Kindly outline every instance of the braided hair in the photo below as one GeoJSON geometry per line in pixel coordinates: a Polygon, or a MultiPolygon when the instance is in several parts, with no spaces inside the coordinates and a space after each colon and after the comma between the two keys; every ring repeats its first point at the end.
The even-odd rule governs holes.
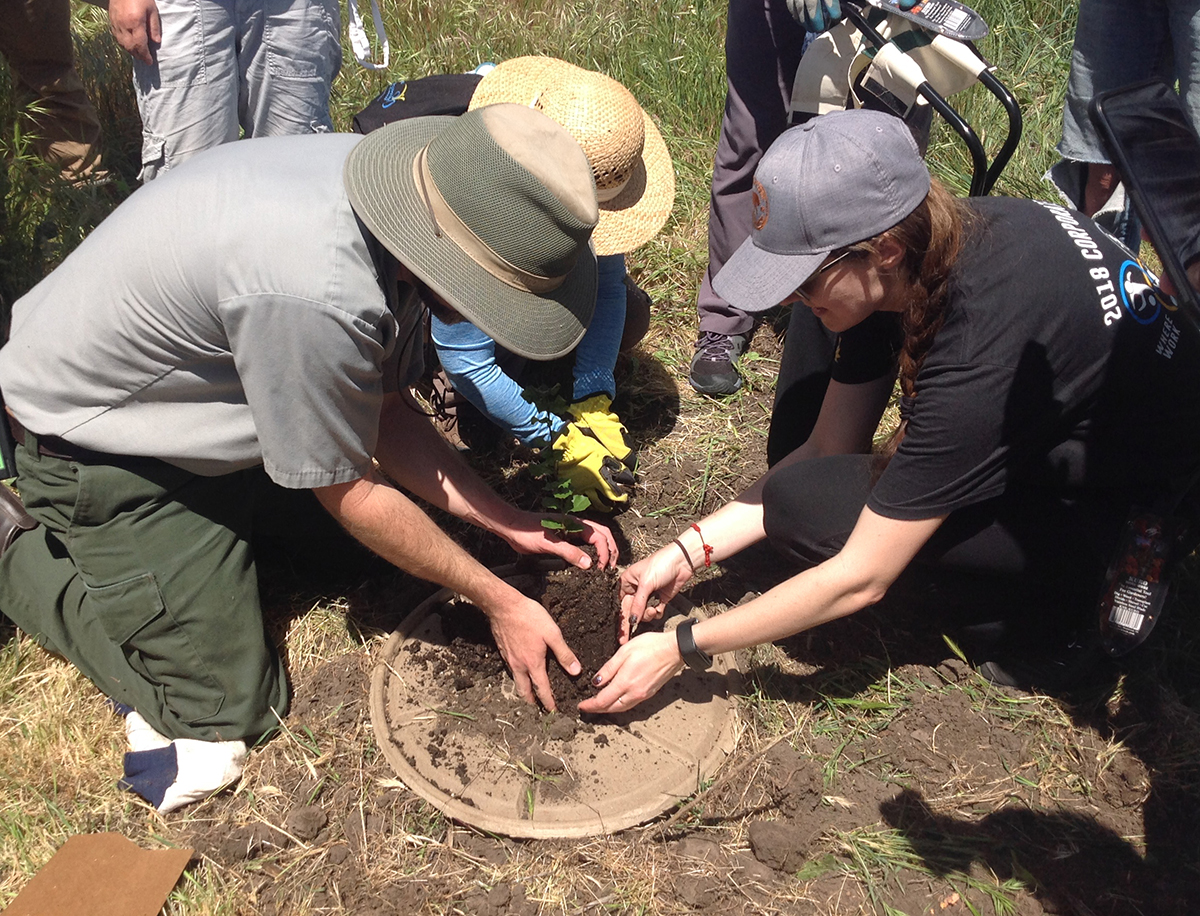
{"type": "Polygon", "coordinates": [[[935,177],[925,200],[903,220],[883,234],[900,243],[905,252],[898,269],[904,282],[905,303],[902,315],[903,343],[900,355],[898,376],[901,398],[901,424],[881,449],[880,473],[903,439],[909,414],[917,396],[916,379],[926,356],[943,322],[952,272],[973,216],[964,201],[954,197],[935,177]]]}

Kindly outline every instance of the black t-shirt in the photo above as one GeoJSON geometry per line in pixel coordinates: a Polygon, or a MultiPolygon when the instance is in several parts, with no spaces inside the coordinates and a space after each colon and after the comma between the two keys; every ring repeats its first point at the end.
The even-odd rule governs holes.
{"type": "MultiPolygon", "coordinates": [[[[1140,266],[1084,216],[1056,205],[1008,198],[986,198],[969,202],[978,216],[954,271],[945,319],[916,379],[916,396],[905,438],[871,494],[868,505],[881,516],[899,519],[929,519],[999,495],[1012,485],[1050,487],[1065,491],[1107,490],[1144,502],[1177,486],[1200,466],[1200,352],[1172,317],[1171,303],[1156,293],[1140,266]]],[[[842,357],[864,381],[863,363],[849,351],[842,357]]],[[[854,348],[852,334],[839,341],[843,351],[854,348]]],[[[881,358],[875,378],[891,369],[881,358]]]]}

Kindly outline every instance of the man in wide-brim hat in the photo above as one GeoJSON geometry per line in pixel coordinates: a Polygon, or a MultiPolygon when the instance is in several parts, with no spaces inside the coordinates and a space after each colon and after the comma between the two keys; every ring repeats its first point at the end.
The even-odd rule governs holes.
{"type": "MultiPolygon", "coordinates": [[[[0,379],[17,445],[17,486],[29,514],[6,489],[0,496],[0,610],[47,648],[67,657],[128,713],[126,780],[163,811],[203,796],[241,774],[247,743],[274,726],[288,704],[283,668],[264,632],[250,539],[259,482],[315,493],[316,500],[356,538],[402,569],[455,590],[484,610],[522,696],[554,707],[545,668],[547,647],[571,674],[580,666],[543,608],[494,576],[445,535],[404,490],[498,535],[522,553],[554,553],[583,568],[591,564],[584,550],[548,535],[539,515],[519,511],[500,500],[462,461],[412,403],[407,387],[420,373],[427,307],[451,319],[460,313],[511,349],[534,358],[554,358],[574,348],[590,321],[596,286],[595,260],[588,243],[598,215],[591,170],[579,146],[552,120],[530,108],[498,104],[458,118],[422,118],[395,123],[368,136],[325,135],[254,140],[208,151],[132,195],[63,264],[14,306],[11,340],[0,353],[0,379]]],[[[607,528],[585,522],[584,535],[603,567],[616,562],[616,546],[607,528]]]]}

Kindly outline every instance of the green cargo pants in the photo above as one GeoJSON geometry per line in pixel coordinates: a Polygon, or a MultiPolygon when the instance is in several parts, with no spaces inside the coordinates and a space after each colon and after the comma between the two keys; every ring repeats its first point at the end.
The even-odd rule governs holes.
{"type": "Polygon", "coordinates": [[[212,478],[198,476],[157,460],[112,457],[112,463],[77,462],[44,456],[23,445],[17,447],[18,488],[26,507],[42,526],[22,535],[0,559],[0,610],[47,649],[65,656],[111,698],[136,708],[155,729],[168,737],[213,740],[255,739],[286,713],[287,685],[281,662],[264,631],[251,539],[257,483],[266,478],[260,468],[212,478]]]}

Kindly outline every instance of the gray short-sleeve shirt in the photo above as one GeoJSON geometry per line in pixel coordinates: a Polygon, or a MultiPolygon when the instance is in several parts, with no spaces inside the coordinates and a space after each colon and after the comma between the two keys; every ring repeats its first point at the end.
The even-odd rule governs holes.
{"type": "Polygon", "coordinates": [[[131,195],[47,278],[14,305],[11,340],[0,352],[0,385],[8,406],[27,428],[100,452],[157,458],[200,474],[216,475],[262,464],[275,482],[295,489],[353,481],[367,472],[376,443],[385,373],[392,388],[411,381],[419,366],[423,326],[417,305],[396,306],[392,279],[379,277],[386,259],[351,210],[342,182],[343,161],[360,138],[356,135],[310,135],[248,140],[207,151],[131,195]]]}

